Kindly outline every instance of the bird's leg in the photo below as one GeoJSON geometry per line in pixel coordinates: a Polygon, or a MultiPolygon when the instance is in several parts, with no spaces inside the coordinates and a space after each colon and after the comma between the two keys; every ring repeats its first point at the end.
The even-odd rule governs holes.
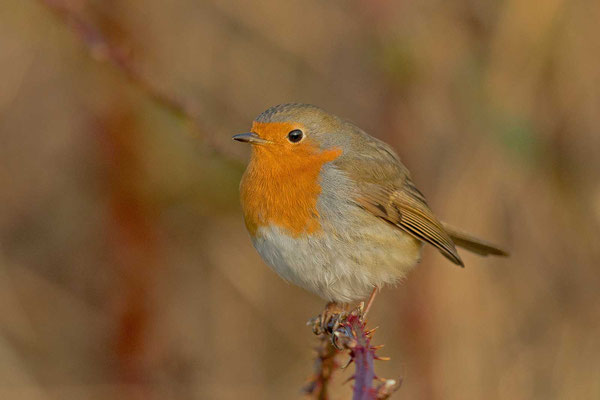
{"type": "Polygon", "coordinates": [[[373,291],[371,293],[364,309],[362,312],[361,319],[364,321],[370,309],[379,290],[379,288],[378,287],[374,287],[373,291]]]}
{"type": "MultiPolygon", "coordinates": [[[[334,302],[328,302],[322,313],[308,321],[307,325],[312,326],[313,332],[317,335],[324,333],[331,333],[336,330],[339,325],[348,315],[348,304],[341,304],[334,302]]],[[[357,313],[362,321],[366,320],[367,315],[371,308],[379,289],[378,287],[374,287],[366,303],[361,302],[357,308],[351,312],[357,313]]]]}
{"type": "Polygon", "coordinates": [[[318,335],[327,332],[331,333],[337,326],[346,314],[345,306],[335,302],[329,302],[324,309],[320,315],[309,320],[308,324],[312,325],[314,333],[318,335]]]}

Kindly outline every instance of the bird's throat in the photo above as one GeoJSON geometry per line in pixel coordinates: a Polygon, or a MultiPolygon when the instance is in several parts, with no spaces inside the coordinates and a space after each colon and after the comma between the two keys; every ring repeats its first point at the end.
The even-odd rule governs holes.
{"type": "Polygon", "coordinates": [[[317,207],[317,202],[321,192],[321,188],[319,180],[321,170],[325,164],[334,160],[341,154],[341,150],[335,149],[317,152],[309,155],[305,154],[281,154],[264,149],[256,149],[240,184],[241,197],[246,225],[251,235],[257,235],[260,227],[275,225],[283,228],[286,232],[295,237],[320,231],[321,227],[317,207]]]}

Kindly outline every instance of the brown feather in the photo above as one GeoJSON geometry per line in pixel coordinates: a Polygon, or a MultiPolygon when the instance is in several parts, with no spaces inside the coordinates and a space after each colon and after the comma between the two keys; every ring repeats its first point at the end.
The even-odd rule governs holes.
{"type": "Polygon", "coordinates": [[[363,207],[375,215],[397,226],[401,229],[417,238],[434,246],[447,258],[457,265],[464,266],[462,261],[456,250],[454,243],[441,224],[433,214],[425,202],[422,194],[415,188],[411,181],[407,178],[402,189],[382,188],[373,187],[370,191],[362,194],[357,200],[363,207]]]}
{"type": "Polygon", "coordinates": [[[355,201],[362,207],[378,217],[394,225],[418,239],[434,246],[447,258],[457,265],[464,266],[455,246],[456,244],[480,255],[505,255],[506,253],[494,245],[448,227],[438,220],[430,209],[423,194],[417,189],[411,180],[409,172],[392,149],[386,144],[353,126],[349,126],[353,131],[350,139],[356,151],[352,153],[345,153],[333,163],[339,168],[346,172],[358,186],[355,201]]]}
{"type": "Polygon", "coordinates": [[[411,181],[407,179],[406,190],[394,190],[377,188],[358,198],[359,204],[375,215],[397,226],[421,240],[433,245],[446,257],[457,265],[464,266],[455,246],[459,246],[469,251],[482,256],[494,255],[499,256],[508,256],[507,252],[494,244],[462,231],[438,220],[427,206],[423,196],[414,186],[411,181]]]}
{"type": "Polygon", "coordinates": [[[442,223],[444,228],[456,245],[482,256],[492,255],[499,256],[509,256],[509,253],[494,244],[478,238],[451,226],[445,223],[442,223]]]}

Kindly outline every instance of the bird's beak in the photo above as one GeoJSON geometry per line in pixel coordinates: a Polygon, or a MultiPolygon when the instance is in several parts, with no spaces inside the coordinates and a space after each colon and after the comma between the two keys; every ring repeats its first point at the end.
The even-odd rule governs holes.
{"type": "Polygon", "coordinates": [[[248,133],[246,133],[234,135],[231,139],[238,141],[253,144],[259,144],[259,145],[271,143],[269,140],[264,139],[260,137],[256,134],[252,132],[248,133]]]}

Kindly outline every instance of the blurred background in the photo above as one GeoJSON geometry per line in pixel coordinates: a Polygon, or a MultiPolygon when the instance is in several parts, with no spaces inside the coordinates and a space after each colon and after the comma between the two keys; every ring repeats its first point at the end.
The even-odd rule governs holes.
{"type": "MultiPolygon", "coordinates": [[[[401,286],[381,292],[370,317],[370,325],[381,325],[374,339],[393,360],[375,365],[379,376],[404,378],[396,399],[600,399],[600,24],[600,2],[589,0],[328,1],[265,1],[4,0],[0,12],[0,399],[301,399],[301,388],[312,372],[315,338],[304,322],[321,311],[324,301],[282,281],[260,261],[244,229],[238,199],[238,186],[249,148],[229,140],[233,134],[247,131],[254,117],[269,106],[286,102],[311,102],[352,121],[394,146],[439,217],[507,247],[513,255],[508,259],[481,258],[462,252],[467,269],[457,268],[429,247],[421,264],[401,286]]],[[[335,389],[334,399],[350,398],[350,383],[335,389]]],[[[339,385],[351,373],[347,370],[336,377],[339,385]]]]}

